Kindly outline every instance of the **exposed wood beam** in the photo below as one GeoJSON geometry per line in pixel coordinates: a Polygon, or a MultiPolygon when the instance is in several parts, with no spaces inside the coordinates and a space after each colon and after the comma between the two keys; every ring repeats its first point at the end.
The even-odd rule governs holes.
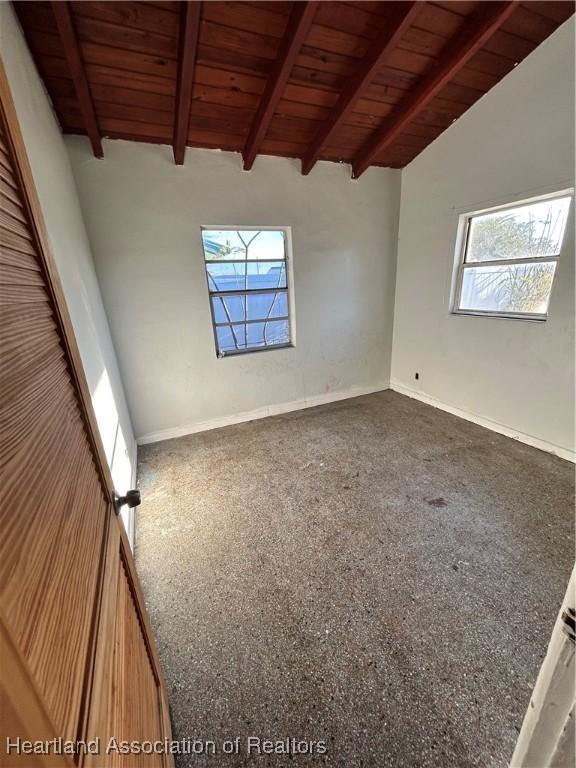
{"type": "Polygon", "coordinates": [[[181,9],[179,59],[173,142],[173,150],[176,165],[182,165],[184,160],[189,124],[196,57],[200,25],[201,7],[201,2],[191,1],[182,2],[181,9]]]}
{"type": "Polygon", "coordinates": [[[416,14],[423,3],[415,2],[399,2],[391,4],[396,6],[387,22],[386,27],[375,41],[365,57],[360,64],[358,71],[347,82],[338,100],[307,151],[302,160],[302,174],[307,175],[311,170],[319,158],[321,151],[335,131],[351,112],[357,100],[362,97],[380,68],[385,64],[386,60],[413,21],[416,14]]]}
{"type": "Polygon", "coordinates": [[[67,63],[71,74],[85,129],[91,143],[94,155],[98,158],[103,158],[103,152],[100,132],[82,55],[72,16],[69,2],[53,0],[52,7],[67,63]]]}
{"type": "Polygon", "coordinates": [[[467,23],[462,31],[453,41],[448,43],[432,71],[409,93],[383,125],[368,141],[353,162],[353,178],[358,178],[382,151],[392,143],[402,131],[490,38],[512,14],[519,3],[514,1],[508,2],[483,2],[479,13],[467,23]]]}
{"type": "Polygon", "coordinates": [[[244,169],[249,171],[253,164],[271,121],[278,103],[286,86],[291,71],[308,32],[317,9],[319,2],[295,2],[273,67],[268,79],[243,151],[244,169]]]}

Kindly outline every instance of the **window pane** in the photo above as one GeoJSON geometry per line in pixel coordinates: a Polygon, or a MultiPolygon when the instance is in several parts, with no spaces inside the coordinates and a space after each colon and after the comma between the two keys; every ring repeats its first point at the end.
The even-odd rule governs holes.
{"type": "Polygon", "coordinates": [[[216,328],[217,342],[217,351],[222,352],[233,351],[237,349],[244,349],[245,347],[243,343],[241,345],[238,335],[235,336],[231,326],[219,326],[216,328]]]}
{"type": "Polygon", "coordinates": [[[206,261],[241,260],[245,259],[268,260],[285,258],[284,241],[284,232],[280,230],[202,230],[202,236],[206,261]]]}
{"type": "Polygon", "coordinates": [[[288,344],[290,340],[288,320],[246,324],[235,324],[231,326],[217,326],[218,349],[222,352],[232,352],[238,350],[254,349],[273,346],[281,344],[288,344]]]}
{"type": "Polygon", "coordinates": [[[219,291],[248,290],[257,289],[286,288],[286,271],[284,262],[258,262],[254,263],[238,262],[213,262],[206,262],[209,288],[210,292],[219,291]]]}
{"type": "Polygon", "coordinates": [[[249,295],[247,300],[248,320],[254,320],[288,316],[288,298],[285,292],[254,294],[249,295]]]}
{"type": "Polygon", "coordinates": [[[507,265],[464,268],[459,309],[497,312],[546,313],[556,264],[552,262],[507,265]]]}
{"type": "Polygon", "coordinates": [[[222,297],[216,296],[211,298],[214,314],[215,323],[222,323],[239,322],[245,320],[244,311],[244,305],[245,297],[241,295],[239,296],[226,296],[222,297]]]}
{"type": "Polygon", "coordinates": [[[215,322],[220,323],[240,322],[246,320],[254,320],[288,316],[288,301],[286,293],[276,292],[266,293],[247,294],[236,296],[213,296],[211,299],[213,307],[215,322]]]}
{"type": "Polygon", "coordinates": [[[246,262],[228,262],[224,263],[218,262],[207,262],[206,266],[208,277],[208,284],[210,292],[217,291],[240,290],[245,289],[246,267],[246,262]]]}
{"type": "Polygon", "coordinates": [[[508,209],[488,214],[476,216],[471,219],[466,262],[488,261],[502,259],[519,259],[555,256],[560,253],[571,197],[564,197],[508,209]]]}
{"type": "Polygon", "coordinates": [[[285,344],[289,342],[289,325],[288,320],[282,320],[280,321],[271,321],[247,325],[247,343],[248,347],[270,346],[270,345],[285,344]]]}

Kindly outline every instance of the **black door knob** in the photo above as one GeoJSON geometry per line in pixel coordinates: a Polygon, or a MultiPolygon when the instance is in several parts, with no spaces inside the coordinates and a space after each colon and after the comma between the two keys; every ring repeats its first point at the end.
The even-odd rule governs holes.
{"type": "Polygon", "coordinates": [[[141,504],[141,497],[139,489],[132,489],[127,491],[126,495],[121,497],[116,496],[115,504],[116,508],[126,505],[130,508],[134,508],[141,504]]]}

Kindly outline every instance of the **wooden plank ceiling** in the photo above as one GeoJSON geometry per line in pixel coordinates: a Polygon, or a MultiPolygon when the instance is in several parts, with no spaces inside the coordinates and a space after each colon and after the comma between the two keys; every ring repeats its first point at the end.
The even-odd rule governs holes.
{"type": "Polygon", "coordinates": [[[521,2],[451,1],[429,2],[90,2],[15,2],[16,11],[64,132],[89,135],[96,156],[102,156],[102,136],[173,145],[175,161],[182,164],[186,145],[242,152],[246,170],[259,154],[302,158],[302,173],[309,173],[318,159],[350,163],[356,178],[371,165],[402,168],[533,50],[574,12],[574,2],[548,0],[521,2]]]}

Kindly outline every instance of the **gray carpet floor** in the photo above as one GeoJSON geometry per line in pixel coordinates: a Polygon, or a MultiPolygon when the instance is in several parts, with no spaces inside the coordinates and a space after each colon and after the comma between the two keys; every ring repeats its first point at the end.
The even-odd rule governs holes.
{"type": "Polygon", "coordinates": [[[573,563],[574,472],[572,464],[395,393],[385,392],[142,447],[139,452],[139,486],[144,500],[137,513],[136,561],[163,665],[171,705],[175,738],[198,739],[195,749],[205,753],[179,757],[176,766],[296,766],[496,768],[509,761],[573,563]],[[316,744],[275,746],[269,755],[263,740],[293,739],[316,744]],[[238,738],[238,754],[224,754],[225,740],[238,738]]]}

